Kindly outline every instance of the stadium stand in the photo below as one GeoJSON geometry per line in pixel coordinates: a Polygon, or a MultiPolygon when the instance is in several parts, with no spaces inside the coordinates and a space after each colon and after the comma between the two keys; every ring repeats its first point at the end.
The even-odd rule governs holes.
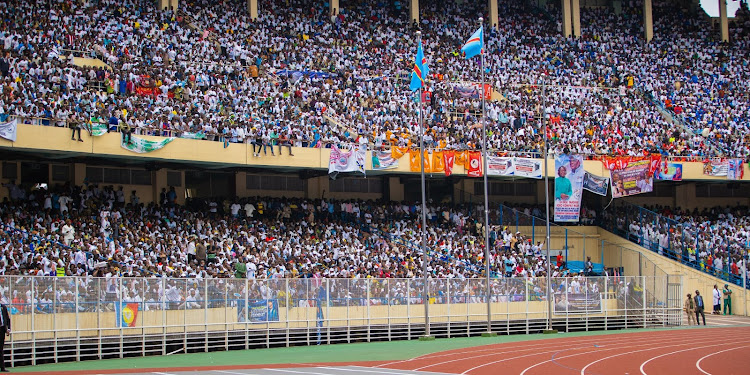
{"type": "MultiPolygon", "coordinates": [[[[1,115],[21,118],[22,122],[89,128],[99,124],[140,134],[198,137],[219,141],[330,147],[333,143],[368,143],[375,147],[412,145],[417,133],[416,106],[407,91],[409,35],[416,28],[397,16],[391,7],[375,8],[368,2],[347,3],[338,15],[330,18],[323,3],[292,1],[283,4],[263,1],[257,22],[249,22],[244,1],[185,1],[178,12],[157,10],[153,1],[90,2],[83,6],[75,2],[24,3],[4,9],[6,18],[14,20],[2,34],[8,67],[1,115]],[[99,57],[112,67],[86,69],[70,64],[75,51],[99,57]],[[32,28],[25,27],[27,20],[48,14],[32,28]],[[81,29],[60,29],[61,20],[81,29]]],[[[639,6],[625,6],[619,16],[610,9],[582,8],[583,26],[581,39],[559,37],[555,9],[541,10],[512,2],[499,4],[506,20],[487,32],[487,80],[500,99],[488,102],[491,150],[541,152],[538,111],[543,83],[551,87],[545,93],[553,151],[569,150],[588,155],[660,153],[676,156],[748,156],[746,41],[739,39],[731,44],[715,43],[708,31],[705,21],[697,17],[684,24],[684,15],[668,11],[668,1],[654,3],[656,31],[653,41],[645,45],[637,31],[639,6]],[[613,31],[612,23],[624,25],[613,31]]],[[[421,23],[432,78],[427,95],[428,148],[479,149],[477,82],[476,62],[465,63],[456,51],[484,6],[423,0],[421,23]]]]}

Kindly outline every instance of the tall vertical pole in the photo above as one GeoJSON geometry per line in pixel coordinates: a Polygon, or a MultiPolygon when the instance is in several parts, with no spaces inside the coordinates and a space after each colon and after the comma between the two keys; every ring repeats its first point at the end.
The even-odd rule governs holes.
{"type": "Polygon", "coordinates": [[[553,302],[551,292],[551,271],[550,236],[550,220],[549,187],[548,158],[548,134],[546,117],[546,81],[542,81],[542,91],[541,126],[544,133],[544,148],[543,152],[545,177],[545,202],[546,224],[546,239],[545,243],[547,260],[547,279],[546,296],[548,308],[547,330],[552,330],[552,306],[553,302]]]}
{"type": "MultiPolygon", "coordinates": [[[[491,323],[492,319],[491,308],[491,299],[492,295],[490,281],[491,283],[490,268],[490,255],[489,230],[489,222],[488,187],[488,178],[487,174],[488,168],[486,116],[486,107],[484,69],[484,45],[481,45],[480,60],[482,103],[482,145],[484,196],[484,218],[485,223],[484,230],[485,257],[486,289],[487,317],[487,332],[491,334],[492,330],[491,323]]],[[[480,28],[483,28],[483,18],[479,17],[480,28]]]]}
{"type": "MultiPolygon", "coordinates": [[[[422,206],[421,214],[422,224],[422,234],[421,238],[423,270],[423,298],[425,317],[425,337],[430,337],[429,304],[428,275],[428,255],[427,251],[426,204],[426,189],[425,185],[424,156],[424,136],[423,107],[422,102],[423,84],[419,90],[418,104],[419,108],[420,148],[420,154],[421,184],[422,206]]],[[[421,31],[417,31],[417,44],[421,43],[421,31]]]]}
{"type": "Polygon", "coordinates": [[[747,256],[749,249],[745,249],[745,254],[743,254],[743,301],[744,315],[746,316],[748,315],[747,302],[747,293],[748,295],[747,286],[747,264],[748,256],[747,256]]]}

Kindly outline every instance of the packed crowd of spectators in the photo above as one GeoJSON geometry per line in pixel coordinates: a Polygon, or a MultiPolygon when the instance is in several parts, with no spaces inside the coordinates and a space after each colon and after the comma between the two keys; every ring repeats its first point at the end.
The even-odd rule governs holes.
{"type": "MultiPolygon", "coordinates": [[[[3,254],[0,272],[7,275],[51,275],[134,276],[159,276],[201,278],[233,277],[257,279],[315,277],[348,278],[414,278],[422,275],[421,235],[418,225],[421,205],[411,202],[352,201],[257,198],[258,199],[193,201],[184,206],[174,204],[174,194],[167,193],[160,204],[142,205],[134,193],[128,197],[121,189],[94,186],[25,191],[9,183],[12,198],[0,204],[0,216],[3,222],[1,247],[3,254]]],[[[430,255],[427,272],[434,278],[463,278],[480,277],[484,272],[483,217],[475,206],[430,205],[428,209],[430,255]]],[[[546,266],[541,255],[542,244],[497,224],[490,229],[490,239],[494,245],[491,261],[493,274],[511,277],[534,277],[546,274],[546,266]]],[[[499,210],[492,209],[491,222],[499,222],[499,210]]]]}
{"type": "MultiPolygon", "coordinates": [[[[192,285],[206,279],[260,280],[258,287],[274,295],[282,289],[283,279],[310,280],[291,283],[293,288],[310,292],[309,283],[323,278],[347,279],[333,290],[343,298],[351,292],[346,280],[394,279],[392,286],[379,286],[395,300],[412,296],[404,279],[416,280],[422,277],[421,231],[418,225],[421,206],[412,202],[389,202],[321,199],[317,200],[260,198],[231,200],[194,200],[183,206],[175,204],[175,195],[166,191],[158,204],[143,205],[133,191],[128,197],[122,189],[109,186],[59,186],[49,190],[25,190],[14,184],[6,184],[11,196],[0,204],[0,275],[57,276],[81,276],[79,288],[93,289],[91,296],[101,295],[103,300],[80,301],[80,309],[106,308],[122,294],[128,301],[145,302],[165,296],[177,307],[190,302],[192,285]],[[167,276],[167,285],[157,280],[167,276]],[[130,277],[146,277],[134,282],[130,277]],[[275,279],[282,283],[272,288],[275,279]]],[[[429,205],[428,210],[429,253],[427,271],[433,280],[453,280],[452,289],[473,291],[462,297],[466,300],[480,299],[478,286],[466,281],[484,276],[483,215],[477,206],[429,205]]],[[[543,244],[498,224],[490,227],[491,253],[491,274],[499,279],[493,287],[499,298],[527,298],[524,290],[527,280],[532,286],[529,296],[544,293],[539,281],[545,279],[547,266],[542,255],[543,244]]],[[[54,297],[62,309],[74,306],[68,303],[76,288],[74,283],[57,291],[41,288],[55,278],[40,278],[35,300],[41,308],[54,297]]],[[[19,279],[12,291],[0,286],[0,299],[29,301],[29,279],[19,279]]],[[[552,266],[554,277],[569,276],[564,260],[559,257],[552,266]]],[[[493,223],[500,222],[499,210],[493,209],[490,216],[493,223]]],[[[206,296],[197,295],[192,302],[205,301],[206,296]]],[[[526,207],[518,213],[532,210],[526,207]]]]}
{"type": "Polygon", "coordinates": [[[746,207],[718,207],[702,210],[686,210],[663,207],[650,207],[642,208],[625,204],[606,211],[603,216],[604,225],[614,230],[645,247],[710,273],[741,284],[745,268],[746,255],[750,247],[750,213],[746,207]]]}
{"type": "MultiPolygon", "coordinates": [[[[486,10],[483,3],[420,1],[421,22],[414,24],[405,19],[406,11],[389,2],[348,1],[331,17],[325,3],[301,0],[259,1],[259,19],[250,21],[245,1],[183,1],[179,12],[157,9],[152,0],[57,1],[9,3],[0,8],[4,26],[0,34],[5,55],[0,63],[3,83],[0,117],[43,118],[42,124],[86,128],[90,122],[105,122],[110,129],[169,136],[204,136],[209,140],[316,147],[339,143],[369,143],[374,147],[407,146],[416,140],[418,103],[407,87],[414,51],[414,31],[421,28],[430,74],[424,96],[427,147],[473,149],[481,147],[481,102],[474,84],[480,80],[479,58],[465,62],[458,52],[463,42],[478,27],[477,20],[486,10]],[[103,60],[112,68],[86,68],[73,65],[73,49],[103,60]]],[[[582,154],[640,154],[646,152],[700,156],[717,153],[737,157],[748,157],[747,39],[732,38],[732,44],[717,44],[710,27],[699,15],[674,12],[666,2],[654,1],[655,40],[645,44],[640,32],[640,1],[625,3],[619,15],[609,8],[581,9],[583,35],[579,40],[560,37],[559,9],[534,9],[522,2],[499,1],[503,22],[486,28],[485,78],[496,93],[487,103],[488,147],[503,151],[541,151],[540,115],[543,97],[553,152],[567,149],[582,154]],[[664,111],[673,113],[677,126],[665,119],[664,111]]],[[[732,26],[733,37],[746,33],[741,20],[732,26]]]]}

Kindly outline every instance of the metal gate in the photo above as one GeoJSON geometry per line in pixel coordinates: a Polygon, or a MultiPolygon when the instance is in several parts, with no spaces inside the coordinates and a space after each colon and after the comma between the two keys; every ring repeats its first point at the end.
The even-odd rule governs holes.
{"type": "Polygon", "coordinates": [[[673,276],[668,276],[667,295],[667,317],[666,321],[667,325],[672,325],[677,326],[682,325],[682,277],[677,277],[676,283],[673,276]]]}

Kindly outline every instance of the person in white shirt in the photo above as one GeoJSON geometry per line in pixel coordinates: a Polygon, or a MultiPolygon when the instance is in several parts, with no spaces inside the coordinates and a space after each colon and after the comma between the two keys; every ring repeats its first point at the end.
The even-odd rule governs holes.
{"type": "Polygon", "coordinates": [[[73,240],[75,236],[75,230],[72,225],[70,219],[67,219],[65,226],[64,224],[61,230],[63,236],[63,240],[66,246],[69,246],[73,240]]]}
{"type": "Polygon", "coordinates": [[[244,208],[246,216],[246,217],[251,218],[253,217],[253,213],[255,212],[255,206],[251,203],[249,202],[245,204],[244,208]]]}
{"type": "Polygon", "coordinates": [[[714,285],[713,294],[713,314],[720,315],[721,315],[721,293],[718,288],[717,285],[714,285]]]}
{"type": "Polygon", "coordinates": [[[240,211],[241,207],[239,203],[236,202],[232,204],[230,208],[231,209],[231,213],[233,217],[237,218],[239,214],[239,209],[240,211]]]}

